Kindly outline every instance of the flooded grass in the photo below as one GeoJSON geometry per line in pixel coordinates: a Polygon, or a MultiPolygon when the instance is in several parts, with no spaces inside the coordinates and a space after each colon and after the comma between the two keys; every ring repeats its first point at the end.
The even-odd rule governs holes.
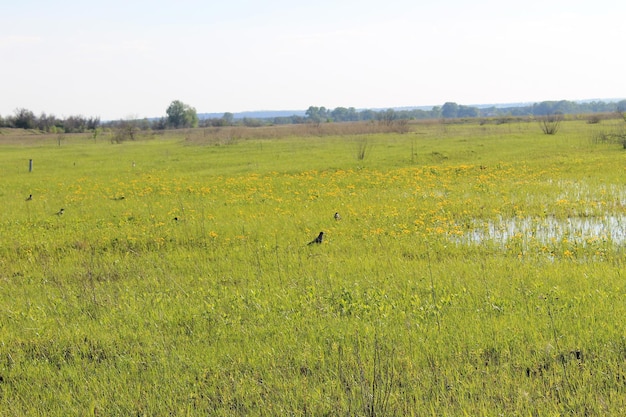
{"type": "Polygon", "coordinates": [[[492,243],[505,247],[514,239],[520,239],[528,247],[534,246],[538,243],[546,245],[558,241],[564,241],[580,245],[584,247],[592,243],[601,242],[611,245],[623,245],[626,241],[626,215],[606,215],[605,216],[583,217],[570,217],[563,219],[550,216],[546,217],[500,218],[483,222],[475,220],[469,231],[459,236],[458,234],[452,235],[452,240],[459,243],[471,245],[480,245],[492,243]]]}

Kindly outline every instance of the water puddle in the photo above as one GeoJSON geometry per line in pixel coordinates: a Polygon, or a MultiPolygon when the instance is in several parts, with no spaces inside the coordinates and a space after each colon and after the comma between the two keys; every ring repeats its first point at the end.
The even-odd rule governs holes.
{"type": "Polygon", "coordinates": [[[457,243],[472,245],[478,245],[490,242],[505,245],[514,239],[518,239],[525,243],[546,244],[565,241],[576,244],[585,245],[600,241],[620,245],[626,243],[626,215],[604,215],[606,216],[582,217],[576,217],[560,219],[554,217],[536,218],[513,218],[492,220],[482,223],[478,221],[462,234],[456,235],[450,238],[457,243]]]}

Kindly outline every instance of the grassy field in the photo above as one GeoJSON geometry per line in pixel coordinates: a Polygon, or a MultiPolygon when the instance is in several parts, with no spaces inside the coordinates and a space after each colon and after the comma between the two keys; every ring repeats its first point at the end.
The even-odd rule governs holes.
{"type": "Polygon", "coordinates": [[[210,140],[202,130],[170,133],[120,145],[84,136],[14,138],[5,131],[0,137],[0,405],[2,416],[136,415],[453,416],[625,415],[626,407],[626,279],[624,275],[626,215],[625,152],[621,145],[594,143],[594,125],[568,120],[556,136],[543,135],[536,123],[476,124],[415,124],[404,134],[376,133],[254,139],[243,134],[232,140],[210,140]],[[306,245],[322,230],[326,236],[322,245],[306,245]]]}

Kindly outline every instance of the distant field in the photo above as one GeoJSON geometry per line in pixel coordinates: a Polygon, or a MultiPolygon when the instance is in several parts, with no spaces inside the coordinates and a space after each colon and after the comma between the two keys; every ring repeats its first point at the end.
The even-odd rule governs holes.
{"type": "Polygon", "coordinates": [[[469,416],[626,415],[626,250],[626,151],[620,143],[600,142],[598,132],[622,128],[623,121],[605,120],[598,124],[566,120],[557,135],[544,135],[534,122],[441,124],[437,122],[408,125],[406,133],[382,133],[373,126],[333,131],[323,125],[304,132],[261,130],[194,130],[144,136],[136,141],[112,144],[107,136],[19,134],[7,130],[0,133],[0,409],[3,415],[217,415],[364,415],[469,416]],[[322,231],[326,232],[323,244],[306,245],[322,231]]]}

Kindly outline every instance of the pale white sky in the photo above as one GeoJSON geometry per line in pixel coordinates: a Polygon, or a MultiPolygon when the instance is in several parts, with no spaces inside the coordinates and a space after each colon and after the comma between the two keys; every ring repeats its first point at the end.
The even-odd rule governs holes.
{"type": "Polygon", "coordinates": [[[626,1],[532,0],[513,2],[490,0],[382,0],[317,0],[311,1],[281,0],[180,0],[174,1],[120,0],[94,1],[84,0],[0,0],[0,116],[12,115],[17,107],[64,117],[72,115],[99,116],[102,120],[164,116],[170,102],[177,99],[196,108],[199,113],[259,110],[304,110],[310,106],[372,108],[442,104],[449,100],[466,105],[477,104],[626,97],[626,24],[626,1]]]}

